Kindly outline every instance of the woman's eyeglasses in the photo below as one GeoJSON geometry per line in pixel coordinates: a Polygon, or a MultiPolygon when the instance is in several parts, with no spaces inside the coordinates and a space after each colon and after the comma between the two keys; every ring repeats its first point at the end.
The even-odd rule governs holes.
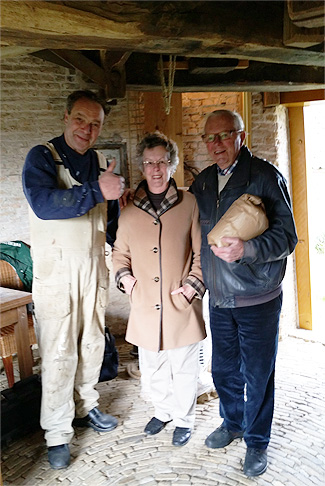
{"type": "Polygon", "coordinates": [[[163,160],[153,161],[143,161],[144,168],[145,167],[152,168],[156,166],[168,166],[170,162],[170,160],[161,159],[163,160]]]}

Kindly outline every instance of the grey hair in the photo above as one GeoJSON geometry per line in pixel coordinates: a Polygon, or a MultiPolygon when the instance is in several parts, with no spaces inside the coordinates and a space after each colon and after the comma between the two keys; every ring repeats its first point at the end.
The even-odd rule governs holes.
{"type": "Polygon", "coordinates": [[[179,161],[177,144],[172,140],[167,138],[164,134],[158,131],[156,131],[151,133],[147,133],[141,141],[137,146],[136,156],[137,162],[139,168],[143,173],[143,153],[145,149],[151,149],[158,146],[161,146],[165,148],[168,154],[168,157],[170,161],[170,165],[171,175],[175,173],[179,161]]]}
{"type": "Polygon", "coordinates": [[[244,123],[242,118],[240,114],[238,112],[229,110],[221,109],[220,110],[216,110],[209,114],[206,119],[205,124],[206,124],[209,119],[213,117],[227,117],[227,118],[232,120],[234,125],[234,128],[237,130],[244,131],[245,129],[244,123]]]}

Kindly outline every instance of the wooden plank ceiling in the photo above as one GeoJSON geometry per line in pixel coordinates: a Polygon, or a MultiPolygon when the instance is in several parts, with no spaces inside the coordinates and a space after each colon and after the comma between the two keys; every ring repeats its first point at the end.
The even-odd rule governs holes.
{"type": "Polygon", "coordinates": [[[162,54],[165,76],[167,81],[170,55],[176,56],[176,67],[174,85],[174,92],[199,91],[289,91],[324,89],[324,2],[287,0],[281,1],[124,1],[38,1],[2,0],[1,5],[1,58],[8,59],[22,55],[33,55],[64,66],[77,69],[104,90],[107,98],[124,98],[126,89],[152,91],[161,90],[161,77],[159,69],[159,59],[162,54]]]}

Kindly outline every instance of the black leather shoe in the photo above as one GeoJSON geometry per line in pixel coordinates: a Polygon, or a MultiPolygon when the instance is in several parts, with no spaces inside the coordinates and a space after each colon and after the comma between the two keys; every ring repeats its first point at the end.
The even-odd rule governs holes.
{"type": "Polygon", "coordinates": [[[172,444],[175,446],[183,446],[190,440],[191,436],[191,430],[190,428],[176,427],[174,431],[173,436],[172,444]]]}
{"type": "Polygon", "coordinates": [[[228,445],[235,439],[243,437],[243,431],[237,432],[233,432],[229,430],[222,425],[219,427],[206,438],[205,442],[206,446],[213,449],[226,447],[228,445]]]}
{"type": "Polygon", "coordinates": [[[262,474],[266,471],[267,467],[267,452],[265,448],[265,450],[252,448],[247,448],[244,465],[243,470],[244,474],[249,477],[253,477],[258,476],[262,474]]]}
{"type": "Polygon", "coordinates": [[[61,445],[48,447],[48,458],[50,465],[52,469],[62,469],[67,468],[70,464],[70,454],[69,445],[67,444],[63,444],[61,445]]]}
{"type": "Polygon", "coordinates": [[[80,418],[75,418],[73,421],[73,425],[77,427],[90,427],[99,432],[107,432],[112,430],[116,428],[118,424],[118,422],[116,418],[108,414],[103,413],[97,408],[95,408],[90,411],[86,417],[80,418]]]}
{"type": "Polygon", "coordinates": [[[165,422],[161,421],[155,417],[153,417],[147,424],[145,427],[144,432],[148,435],[153,435],[157,434],[163,430],[170,421],[165,422]]]}

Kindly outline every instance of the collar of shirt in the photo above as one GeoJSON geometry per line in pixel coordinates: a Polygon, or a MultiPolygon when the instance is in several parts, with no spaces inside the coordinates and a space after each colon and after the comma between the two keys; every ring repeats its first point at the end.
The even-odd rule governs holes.
{"type": "Polygon", "coordinates": [[[78,182],[82,184],[86,182],[92,182],[98,179],[99,175],[99,168],[97,155],[94,150],[90,149],[84,154],[80,154],[71,148],[66,142],[63,133],[62,135],[51,140],[50,141],[55,147],[61,158],[63,164],[69,171],[72,177],[78,182]]]}
{"type": "Polygon", "coordinates": [[[224,176],[230,174],[232,174],[238,162],[238,158],[232,165],[224,169],[222,169],[217,165],[218,176],[219,175],[224,176]]]}

